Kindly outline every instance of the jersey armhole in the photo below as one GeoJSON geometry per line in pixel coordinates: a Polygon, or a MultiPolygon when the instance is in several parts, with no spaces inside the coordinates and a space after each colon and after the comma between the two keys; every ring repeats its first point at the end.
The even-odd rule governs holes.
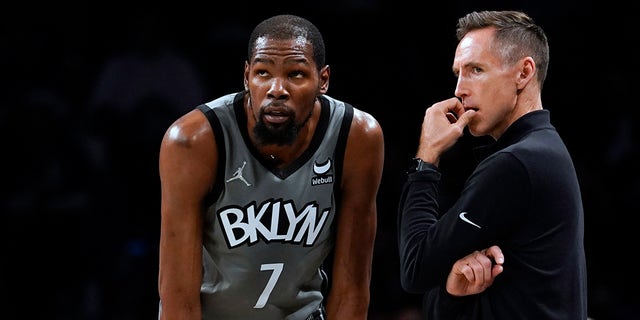
{"type": "Polygon", "coordinates": [[[336,180],[338,183],[334,184],[334,193],[336,196],[336,203],[340,203],[341,193],[341,185],[343,169],[345,158],[346,146],[351,125],[353,117],[353,106],[345,102],[345,112],[342,121],[335,150],[335,159],[339,159],[339,161],[336,161],[336,180]]]}
{"type": "Polygon", "coordinates": [[[221,193],[224,185],[224,170],[226,163],[226,151],[224,141],[224,134],[219,119],[213,110],[206,105],[202,104],[197,107],[197,109],[204,113],[209,122],[214,134],[216,144],[218,152],[218,161],[216,173],[216,177],[211,190],[204,199],[205,203],[205,207],[207,207],[213,203],[217,199],[221,193]]]}
{"type": "MultiPolygon", "coordinates": [[[[341,203],[342,197],[342,189],[341,191],[342,180],[343,164],[345,160],[345,156],[346,146],[354,112],[352,105],[345,103],[345,110],[336,144],[334,156],[336,160],[334,163],[336,164],[335,171],[336,178],[333,189],[336,203],[337,204],[341,203]]],[[[326,305],[328,294],[331,288],[331,283],[330,279],[332,276],[334,256],[335,253],[333,248],[323,262],[320,268],[323,276],[322,292],[324,297],[322,302],[323,306],[326,305]]],[[[339,207],[336,210],[336,216],[340,213],[339,207]]],[[[333,219],[337,222],[337,216],[333,219]]]]}

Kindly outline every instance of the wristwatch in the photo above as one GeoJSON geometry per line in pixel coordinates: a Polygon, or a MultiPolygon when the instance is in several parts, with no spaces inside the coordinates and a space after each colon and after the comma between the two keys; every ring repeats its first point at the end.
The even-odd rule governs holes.
{"type": "Polygon", "coordinates": [[[411,161],[411,166],[410,164],[408,171],[407,169],[407,173],[414,173],[414,172],[426,170],[426,169],[431,167],[432,165],[429,163],[424,161],[420,158],[414,157],[411,161]]]}

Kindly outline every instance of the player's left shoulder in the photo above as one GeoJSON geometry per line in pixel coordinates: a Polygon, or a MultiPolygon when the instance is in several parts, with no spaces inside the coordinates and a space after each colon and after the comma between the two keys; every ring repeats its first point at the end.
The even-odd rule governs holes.
{"type": "MultiPolygon", "coordinates": [[[[384,156],[384,137],[382,127],[374,116],[362,110],[358,110],[354,108],[353,118],[348,139],[347,148],[351,157],[356,161],[366,159],[370,160],[375,159],[381,159],[380,164],[384,156]]],[[[374,162],[375,161],[371,161],[372,166],[374,162]]]]}
{"type": "Polygon", "coordinates": [[[362,134],[369,135],[382,135],[382,129],[380,124],[376,118],[371,114],[365,111],[358,109],[354,108],[353,118],[352,125],[352,130],[358,131],[362,134]]]}

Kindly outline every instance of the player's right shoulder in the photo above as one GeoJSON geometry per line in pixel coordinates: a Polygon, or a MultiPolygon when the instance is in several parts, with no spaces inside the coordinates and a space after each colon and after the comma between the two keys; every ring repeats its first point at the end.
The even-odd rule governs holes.
{"type": "Polygon", "coordinates": [[[174,144],[190,146],[205,141],[210,141],[213,133],[210,125],[205,115],[199,110],[195,109],[179,118],[168,127],[163,140],[163,144],[174,144]]]}

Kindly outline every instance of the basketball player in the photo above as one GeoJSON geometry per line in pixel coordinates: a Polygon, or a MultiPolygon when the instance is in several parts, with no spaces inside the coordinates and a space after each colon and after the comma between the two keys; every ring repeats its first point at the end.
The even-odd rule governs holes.
{"type": "Polygon", "coordinates": [[[376,197],[383,169],[384,149],[382,128],[374,117],[326,94],[329,86],[330,68],[325,63],[325,50],[322,36],[316,27],[306,19],[291,15],[277,15],[258,24],[250,36],[244,79],[245,90],[225,95],[199,106],[179,119],[169,127],[161,143],[159,163],[162,195],[159,277],[159,319],[292,319],[366,319],[370,296],[369,290],[376,223],[376,197]],[[331,268],[331,279],[327,278],[324,268],[331,268]],[[322,265],[329,256],[333,266],[322,265]]]}

